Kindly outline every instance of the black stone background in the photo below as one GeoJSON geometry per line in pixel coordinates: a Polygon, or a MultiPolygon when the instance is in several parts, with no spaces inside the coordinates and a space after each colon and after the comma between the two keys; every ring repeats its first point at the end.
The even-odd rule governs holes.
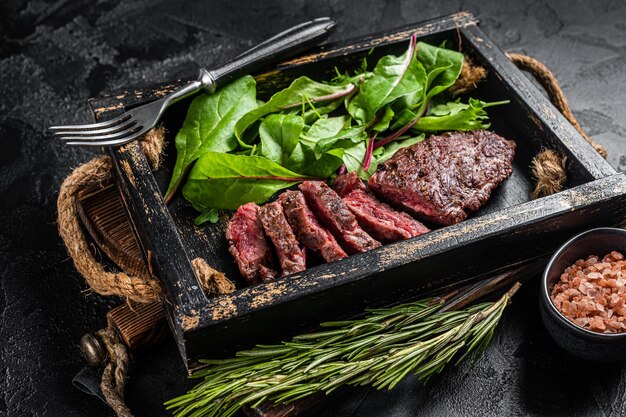
{"type": "MultiPolygon", "coordinates": [[[[44,131],[48,125],[91,121],[85,100],[107,91],[163,82],[194,73],[199,65],[215,65],[294,23],[328,14],[339,21],[335,39],[379,31],[465,9],[479,16],[483,30],[504,50],[527,53],[543,61],[556,73],[582,126],[600,143],[608,148],[610,162],[617,167],[626,149],[626,1],[453,1],[365,0],[347,1],[194,1],[98,0],[82,1],[3,0],[0,4],[0,416],[108,416],[112,413],[97,399],[78,392],[71,384],[72,377],[83,365],[77,343],[83,332],[103,327],[105,311],[119,302],[90,293],[70,262],[55,229],[55,204],[60,182],[76,166],[92,157],[93,151],[65,147],[44,131]]],[[[425,388],[411,377],[390,393],[358,388],[325,404],[316,416],[482,416],[491,415],[576,416],[626,416],[626,367],[622,365],[594,365],[577,360],[560,350],[548,337],[538,318],[536,282],[523,289],[505,316],[485,356],[472,368],[448,369],[425,388]]],[[[139,417],[168,415],[161,402],[191,387],[171,340],[133,364],[129,379],[127,401],[139,417]]]]}

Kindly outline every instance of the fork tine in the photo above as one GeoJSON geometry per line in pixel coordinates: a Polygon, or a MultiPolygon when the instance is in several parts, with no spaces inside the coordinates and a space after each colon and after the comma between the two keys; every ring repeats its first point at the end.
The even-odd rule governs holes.
{"type": "Polygon", "coordinates": [[[113,140],[126,137],[130,134],[132,134],[139,130],[142,130],[142,126],[134,125],[129,128],[123,130],[108,134],[91,136],[63,136],[59,137],[60,140],[67,141],[74,141],[83,143],[107,141],[113,140]]]}
{"type": "Polygon", "coordinates": [[[93,141],[83,141],[79,140],[66,142],[66,145],[71,146],[87,146],[91,147],[108,146],[113,146],[122,145],[132,141],[138,138],[144,134],[149,130],[147,129],[142,129],[127,136],[109,140],[93,141]]]}
{"type": "Polygon", "coordinates": [[[57,136],[73,136],[79,139],[84,138],[88,138],[94,135],[113,133],[113,132],[125,130],[138,123],[136,120],[131,118],[130,120],[121,123],[111,127],[101,129],[80,131],[76,130],[54,131],[53,134],[57,136]]]}
{"type": "Polygon", "coordinates": [[[75,125],[57,126],[53,126],[49,127],[49,130],[56,131],[72,130],[75,131],[86,131],[99,128],[103,128],[112,126],[118,124],[127,120],[131,117],[129,113],[125,113],[113,119],[101,122],[91,124],[75,125]]]}

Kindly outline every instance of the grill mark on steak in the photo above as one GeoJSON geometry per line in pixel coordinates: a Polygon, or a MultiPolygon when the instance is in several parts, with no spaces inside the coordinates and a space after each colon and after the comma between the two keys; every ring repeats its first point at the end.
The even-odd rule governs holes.
{"type": "Polygon", "coordinates": [[[343,243],[347,252],[353,254],[367,251],[381,246],[380,242],[374,239],[361,228],[358,224],[355,217],[336,192],[331,189],[326,183],[319,181],[304,181],[299,187],[304,195],[307,202],[317,217],[335,236],[339,241],[343,243]]]}
{"type": "Polygon", "coordinates": [[[297,239],[307,248],[317,253],[327,262],[331,262],[342,259],[347,257],[347,255],[330,232],[321,225],[307,204],[303,194],[299,191],[285,191],[278,198],[282,205],[285,216],[289,224],[296,235],[297,239]]]}
{"type": "Polygon", "coordinates": [[[259,206],[254,203],[248,203],[243,205],[235,212],[226,229],[226,237],[229,242],[229,251],[235,260],[242,275],[247,282],[251,284],[255,284],[260,282],[273,280],[278,274],[273,267],[273,259],[270,248],[266,240],[262,224],[258,216],[259,206]]]}
{"type": "Polygon", "coordinates": [[[283,276],[288,275],[306,270],[306,260],[304,251],[300,247],[292,230],[284,215],[282,206],[279,200],[262,206],[259,211],[259,218],[267,235],[274,245],[283,276]]]}
{"type": "Polygon", "coordinates": [[[493,189],[511,175],[516,143],[505,139],[493,132],[482,130],[467,132],[448,132],[441,135],[433,136],[422,142],[400,150],[391,158],[380,166],[378,171],[371,177],[368,183],[370,190],[394,205],[407,210],[426,220],[443,225],[450,225],[466,219],[469,213],[478,209],[488,200],[493,189]]]}
{"type": "Polygon", "coordinates": [[[427,227],[404,212],[397,211],[388,205],[378,200],[374,195],[370,193],[354,171],[337,177],[334,184],[334,188],[354,215],[362,228],[376,239],[386,242],[393,242],[421,235],[430,231],[427,227]]]}

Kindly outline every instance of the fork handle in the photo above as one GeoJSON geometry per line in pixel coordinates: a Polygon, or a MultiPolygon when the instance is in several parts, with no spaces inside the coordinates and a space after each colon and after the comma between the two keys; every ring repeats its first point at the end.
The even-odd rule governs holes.
{"type": "Polygon", "coordinates": [[[326,39],[335,27],[335,21],[327,17],[324,17],[300,24],[278,34],[247,51],[221,66],[212,70],[202,69],[200,80],[204,88],[213,93],[217,89],[244,75],[252,73],[271,63],[282,60],[308,49],[326,39]]]}

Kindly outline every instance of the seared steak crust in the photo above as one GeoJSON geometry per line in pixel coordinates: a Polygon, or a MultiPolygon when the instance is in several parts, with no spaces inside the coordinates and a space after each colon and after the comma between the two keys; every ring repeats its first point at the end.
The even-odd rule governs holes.
{"type": "Polygon", "coordinates": [[[381,244],[364,231],[358,224],[355,217],[336,192],[331,189],[326,183],[319,181],[305,181],[299,187],[303,193],[307,202],[316,216],[337,238],[344,246],[348,253],[358,253],[367,251],[381,246],[381,244]]]}
{"type": "Polygon", "coordinates": [[[251,285],[262,281],[268,281],[273,279],[277,276],[277,272],[273,268],[273,261],[270,248],[267,243],[262,225],[258,217],[259,206],[254,203],[248,203],[238,208],[229,223],[226,230],[226,237],[229,242],[229,250],[236,262],[242,275],[251,285]]]}
{"type": "Polygon", "coordinates": [[[345,258],[347,255],[330,232],[322,226],[308,206],[303,195],[300,191],[285,191],[279,196],[279,200],[282,204],[286,219],[294,232],[298,240],[307,248],[317,253],[327,262],[331,262],[345,258]]]}
{"type": "Polygon", "coordinates": [[[342,198],[345,203],[355,216],[360,226],[372,236],[380,241],[393,242],[421,235],[427,233],[429,229],[406,213],[397,211],[388,205],[380,201],[372,194],[366,188],[355,172],[351,172],[337,177],[334,184],[334,188],[342,198]]]}
{"type": "Polygon", "coordinates": [[[430,137],[425,141],[400,150],[390,159],[381,165],[368,183],[370,189],[389,203],[413,213],[422,219],[444,225],[454,224],[466,219],[469,213],[478,209],[488,200],[493,189],[511,175],[516,143],[505,139],[493,132],[482,130],[468,132],[450,132],[430,137]]]}

